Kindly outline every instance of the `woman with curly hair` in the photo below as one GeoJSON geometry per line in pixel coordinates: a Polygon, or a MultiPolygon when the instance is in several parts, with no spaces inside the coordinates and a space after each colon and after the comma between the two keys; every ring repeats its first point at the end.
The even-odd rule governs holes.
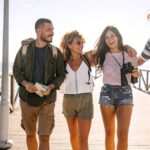
{"type": "Polygon", "coordinates": [[[91,125],[91,121],[93,117],[93,99],[92,95],[93,87],[93,83],[92,76],[90,72],[90,66],[92,63],[88,57],[83,55],[83,49],[85,41],[82,35],[77,31],[73,31],[66,33],[63,37],[61,42],[61,46],[60,46],[65,58],[66,73],[66,77],[61,87],[61,91],[64,93],[63,102],[63,113],[65,117],[67,122],[70,135],[70,140],[72,147],[73,150],[88,150],[88,138],[90,130],[91,125]]]}

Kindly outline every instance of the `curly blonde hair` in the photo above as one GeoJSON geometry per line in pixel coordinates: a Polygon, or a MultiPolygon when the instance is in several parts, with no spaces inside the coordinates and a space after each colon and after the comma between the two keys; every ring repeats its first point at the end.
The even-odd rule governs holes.
{"type": "Polygon", "coordinates": [[[68,32],[62,37],[62,38],[60,46],[61,49],[66,61],[68,61],[70,59],[71,55],[71,51],[69,47],[69,44],[73,44],[71,43],[76,39],[79,41],[81,41],[85,43],[85,39],[83,37],[77,30],[72,30],[74,31],[68,32]]]}

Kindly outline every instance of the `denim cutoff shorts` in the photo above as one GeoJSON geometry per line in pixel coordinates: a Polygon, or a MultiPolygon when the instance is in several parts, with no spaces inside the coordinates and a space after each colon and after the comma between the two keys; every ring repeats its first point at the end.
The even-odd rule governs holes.
{"type": "Polygon", "coordinates": [[[115,85],[108,85],[106,84],[102,86],[100,95],[99,104],[104,105],[111,105],[115,107],[117,107],[124,104],[128,104],[133,105],[133,99],[132,90],[130,86],[130,85],[123,86],[115,85]]]}

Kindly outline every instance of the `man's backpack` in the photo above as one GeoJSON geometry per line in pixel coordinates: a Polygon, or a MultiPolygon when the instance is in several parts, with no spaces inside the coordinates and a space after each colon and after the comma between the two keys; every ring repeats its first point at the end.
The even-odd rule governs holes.
{"type": "MultiPolygon", "coordinates": [[[[57,48],[55,46],[51,45],[52,46],[52,50],[53,56],[56,60],[57,57],[57,48]]],[[[29,45],[27,44],[28,45],[23,45],[22,50],[22,55],[25,56],[26,54],[27,49],[29,45]]]]}
{"type": "MultiPolygon", "coordinates": [[[[50,45],[52,48],[52,52],[54,60],[54,66],[55,64],[54,70],[55,68],[54,73],[54,77],[56,77],[56,63],[58,52],[57,51],[57,47],[53,46],[55,45],[50,45]]],[[[22,50],[23,62],[25,58],[25,57],[29,44],[25,44],[26,45],[23,45],[22,50]]]]}
{"type": "Polygon", "coordinates": [[[90,84],[90,72],[92,71],[91,67],[91,63],[90,63],[88,58],[85,53],[83,56],[82,54],[82,58],[85,63],[88,67],[88,73],[89,79],[87,83],[88,84],[90,84]]]}

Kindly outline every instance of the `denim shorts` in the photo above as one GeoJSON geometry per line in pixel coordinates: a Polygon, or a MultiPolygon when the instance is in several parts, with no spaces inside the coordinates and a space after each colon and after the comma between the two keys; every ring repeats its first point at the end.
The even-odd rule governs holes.
{"type": "Polygon", "coordinates": [[[109,105],[113,105],[111,106],[117,107],[123,104],[128,104],[133,105],[133,98],[132,91],[130,85],[125,86],[111,85],[106,85],[102,86],[100,95],[99,104],[103,105],[104,104],[109,105]]]}

